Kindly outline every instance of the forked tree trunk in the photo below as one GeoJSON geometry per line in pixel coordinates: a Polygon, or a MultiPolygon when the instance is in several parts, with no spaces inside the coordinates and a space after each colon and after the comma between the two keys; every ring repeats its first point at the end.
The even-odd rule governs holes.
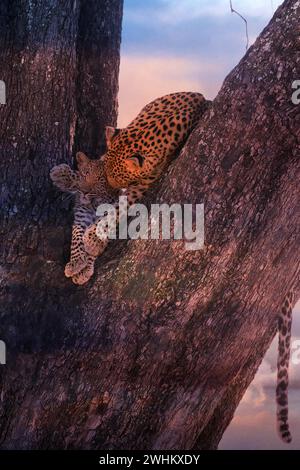
{"type": "MultiPolygon", "coordinates": [[[[299,107],[291,102],[292,82],[300,77],[300,64],[298,56],[300,4],[295,0],[287,0],[240,63],[227,78],[211,109],[206,114],[150,201],[205,204],[205,249],[198,251],[185,251],[183,241],[145,241],[113,242],[99,262],[96,276],[87,286],[75,287],[63,277],[63,244],[68,242],[61,227],[64,212],[59,197],[53,201],[47,175],[50,166],[67,158],[64,133],[59,141],[46,113],[38,114],[36,123],[39,127],[29,159],[29,145],[18,133],[18,148],[9,147],[2,175],[6,175],[9,215],[5,211],[5,249],[2,299],[5,303],[1,326],[8,350],[8,365],[2,368],[1,448],[170,449],[215,448],[256,371],[275,333],[276,317],[285,293],[297,279],[296,274],[299,264],[299,136],[299,107]],[[13,212],[21,199],[25,210],[13,212]],[[45,133],[49,131],[53,137],[51,146],[45,133]]],[[[64,75],[58,91],[71,97],[72,77],[64,75]]],[[[24,113],[23,130],[35,129],[34,123],[24,113]]],[[[64,96],[59,96],[55,105],[63,108],[64,96]]],[[[58,132],[68,129],[69,121],[58,132]]]]}

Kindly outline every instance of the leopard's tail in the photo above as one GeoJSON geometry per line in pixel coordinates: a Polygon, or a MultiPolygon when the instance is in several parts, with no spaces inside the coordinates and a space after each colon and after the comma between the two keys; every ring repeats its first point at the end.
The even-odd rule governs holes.
{"type": "Polygon", "coordinates": [[[291,442],[292,438],[289,428],[288,419],[288,386],[289,378],[288,374],[290,354],[291,327],[292,323],[292,312],[294,297],[293,292],[289,292],[285,298],[278,321],[279,342],[278,349],[277,376],[276,401],[277,403],[277,423],[279,436],[284,442],[289,443],[291,442]]]}

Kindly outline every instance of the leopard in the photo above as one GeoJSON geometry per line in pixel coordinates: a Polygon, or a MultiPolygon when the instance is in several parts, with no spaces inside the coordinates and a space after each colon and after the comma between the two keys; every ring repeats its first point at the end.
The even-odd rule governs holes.
{"type": "Polygon", "coordinates": [[[65,277],[71,277],[74,284],[84,284],[90,279],[94,271],[95,260],[105,249],[108,243],[108,237],[99,238],[97,231],[97,225],[100,219],[96,215],[97,205],[101,203],[111,203],[115,201],[117,194],[126,196],[126,208],[114,202],[118,221],[128,208],[142,198],[148,190],[160,177],[169,163],[174,159],[200,118],[211,102],[205,99],[202,94],[194,92],[179,92],[163,96],[146,105],[138,115],[126,128],[122,129],[107,126],[105,132],[107,151],[102,157],[94,160],[89,158],[82,152],[77,153],[76,158],[78,171],[72,170],[69,165],[61,164],[54,167],[50,173],[50,177],[57,188],[65,192],[75,195],[74,216],[74,223],[72,229],[71,254],[70,260],[65,267],[65,277]]]}
{"type": "Polygon", "coordinates": [[[53,167],[50,172],[50,177],[53,183],[60,191],[68,193],[76,197],[73,211],[74,215],[74,220],[72,228],[71,249],[70,261],[66,265],[64,271],[66,277],[71,278],[75,284],[82,285],[86,283],[93,275],[96,258],[105,250],[109,242],[109,238],[105,235],[109,225],[109,218],[104,225],[104,234],[101,240],[97,234],[97,252],[93,253],[87,252],[84,240],[86,230],[96,222],[98,223],[101,218],[97,217],[97,210],[100,204],[109,204],[115,208],[117,223],[122,215],[127,216],[127,209],[135,203],[137,194],[136,191],[117,190],[108,185],[104,169],[104,162],[100,159],[91,159],[81,151],[76,154],[77,171],[72,169],[68,164],[60,164],[53,167]],[[119,204],[119,196],[126,196],[126,205],[119,204]]]}
{"type": "MultiPolygon", "coordinates": [[[[146,105],[127,127],[120,129],[108,125],[105,130],[107,151],[101,158],[104,163],[104,169],[108,183],[112,188],[122,190],[128,199],[128,207],[142,198],[146,193],[165,172],[170,163],[177,157],[180,150],[206,110],[210,107],[211,101],[205,99],[201,93],[193,92],[178,92],[166,95],[156,99],[146,105]]],[[[93,256],[98,256],[103,247],[103,240],[97,236],[97,221],[87,229],[84,235],[84,242],[86,251],[93,256]]],[[[117,215],[118,219],[122,215],[118,211],[117,215]]]]}
{"type": "MultiPolygon", "coordinates": [[[[74,213],[74,220],[72,228],[71,249],[70,261],[66,265],[64,271],[66,277],[71,278],[74,284],[83,285],[93,276],[96,257],[86,252],[84,245],[83,237],[87,228],[95,222],[97,208],[99,204],[104,203],[114,204],[117,199],[119,191],[114,189],[108,185],[104,170],[104,165],[101,159],[90,159],[82,152],[76,153],[77,170],[73,170],[68,164],[61,164],[52,168],[50,172],[50,177],[55,186],[60,190],[75,196],[74,213]]],[[[106,247],[107,243],[104,239],[102,243],[102,252],[106,247]]]]}

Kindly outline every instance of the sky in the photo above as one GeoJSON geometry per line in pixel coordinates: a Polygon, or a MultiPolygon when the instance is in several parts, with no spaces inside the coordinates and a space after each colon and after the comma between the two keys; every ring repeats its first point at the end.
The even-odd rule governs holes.
{"type": "MultiPolygon", "coordinates": [[[[124,12],[121,57],[119,103],[119,126],[124,127],[136,116],[143,106],[155,98],[176,91],[199,91],[207,98],[212,99],[216,96],[226,76],[244,55],[246,45],[245,24],[238,16],[230,12],[229,0],[137,0],[124,0],[124,12]]],[[[276,336],[253,381],[236,411],[234,418],[224,435],[219,447],[221,449],[300,449],[300,364],[291,364],[290,397],[290,420],[293,442],[288,446],[280,441],[276,434],[275,419],[276,414],[275,399],[277,340],[276,336]]],[[[247,19],[250,45],[254,42],[257,36],[268,23],[282,0],[232,0],[233,7],[247,19]]],[[[294,311],[293,334],[292,342],[300,339],[300,301],[294,311]]]]}
{"type": "Polygon", "coordinates": [[[285,444],[277,437],[275,425],[276,409],[275,401],[277,346],[278,338],[276,336],[259,369],[256,374],[255,378],[245,394],[237,409],[233,420],[225,432],[222,440],[219,446],[220,449],[246,449],[253,450],[257,449],[261,450],[276,449],[300,449],[300,367],[299,358],[300,346],[295,342],[300,340],[300,303],[299,301],[293,312],[292,345],[292,353],[290,367],[289,402],[289,419],[293,440],[289,445],[285,444]]]}
{"type": "MultiPolygon", "coordinates": [[[[244,55],[246,43],[245,24],[237,15],[230,13],[229,0],[124,0],[124,11],[121,57],[119,104],[119,127],[126,126],[136,115],[144,105],[159,96],[175,91],[200,91],[206,98],[213,99],[220,88],[225,77],[244,55]]],[[[233,7],[246,17],[248,24],[250,45],[266,25],[281,1],[277,0],[233,0],[233,7]]]]}

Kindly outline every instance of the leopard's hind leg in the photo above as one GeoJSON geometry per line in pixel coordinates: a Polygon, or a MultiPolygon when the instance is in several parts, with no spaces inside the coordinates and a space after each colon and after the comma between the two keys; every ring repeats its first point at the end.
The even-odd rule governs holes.
{"type": "Polygon", "coordinates": [[[90,279],[94,272],[95,257],[87,253],[84,247],[83,236],[86,230],[95,220],[96,210],[89,198],[84,198],[80,190],[79,183],[79,173],[71,169],[69,165],[65,164],[61,164],[52,168],[50,172],[50,177],[56,187],[65,192],[75,194],[74,221],[72,228],[71,255],[70,260],[65,267],[65,277],[71,277],[75,284],[81,285],[85,283],[90,279]]]}
{"type": "Polygon", "coordinates": [[[82,271],[83,269],[88,268],[91,277],[93,273],[93,266],[96,258],[88,254],[85,249],[83,240],[83,236],[86,230],[95,220],[95,210],[92,204],[81,204],[79,196],[76,196],[74,211],[74,221],[72,229],[71,254],[70,260],[65,267],[65,273],[66,277],[73,277],[82,271]]]}
{"type": "Polygon", "coordinates": [[[115,215],[111,214],[101,217],[96,217],[95,223],[89,226],[85,232],[83,238],[85,249],[91,256],[97,257],[103,253],[107,246],[109,241],[109,236],[104,234],[108,232],[108,228],[111,224],[117,226],[122,218],[128,218],[127,209],[141,199],[148,190],[148,185],[139,184],[141,185],[127,188],[122,195],[127,197],[127,201],[120,204],[115,202],[114,206],[116,211],[115,215]],[[99,237],[97,226],[101,221],[102,229],[102,238],[99,237]],[[112,221],[110,221],[110,217],[112,217],[112,221]]]}

